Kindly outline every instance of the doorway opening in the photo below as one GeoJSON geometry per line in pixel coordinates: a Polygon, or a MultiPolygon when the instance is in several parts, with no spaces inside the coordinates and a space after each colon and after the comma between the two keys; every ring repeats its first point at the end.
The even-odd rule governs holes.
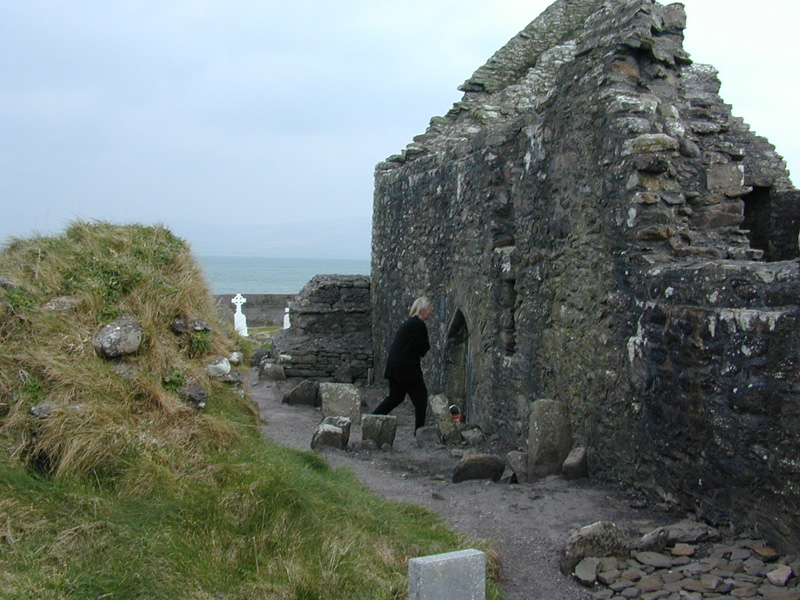
{"type": "Polygon", "coordinates": [[[771,202],[770,187],[754,187],[753,191],[743,197],[744,205],[744,220],[740,228],[748,231],[747,235],[751,248],[762,250],[764,254],[764,261],[773,261],[769,248],[771,213],[771,202]]]}
{"type": "Polygon", "coordinates": [[[462,311],[458,309],[453,316],[448,332],[445,353],[445,371],[444,376],[445,393],[450,403],[458,405],[465,420],[469,423],[474,414],[474,408],[472,404],[472,360],[469,348],[469,331],[466,319],[462,311]]]}

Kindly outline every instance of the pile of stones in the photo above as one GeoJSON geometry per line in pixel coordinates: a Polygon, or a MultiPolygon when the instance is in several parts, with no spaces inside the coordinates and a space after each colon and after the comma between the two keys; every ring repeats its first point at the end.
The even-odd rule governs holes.
{"type": "Polygon", "coordinates": [[[576,532],[568,540],[561,566],[583,585],[593,588],[592,600],[703,600],[713,598],[724,600],[747,598],[771,600],[800,600],[800,558],[782,556],[768,546],[763,539],[747,539],[723,540],[717,530],[693,521],[683,521],[672,526],[655,530],[631,545],[611,523],[596,523],[576,532]],[[590,547],[600,539],[600,545],[594,547],[607,549],[608,556],[592,556],[590,547]]]}

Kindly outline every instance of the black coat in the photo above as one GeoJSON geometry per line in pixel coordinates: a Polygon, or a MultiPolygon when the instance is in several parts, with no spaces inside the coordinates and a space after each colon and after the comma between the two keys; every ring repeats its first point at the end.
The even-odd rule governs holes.
{"type": "Polygon", "coordinates": [[[410,317],[400,326],[390,347],[384,377],[398,381],[423,381],[420,359],[429,351],[430,347],[427,328],[423,320],[417,317],[410,317]]]}

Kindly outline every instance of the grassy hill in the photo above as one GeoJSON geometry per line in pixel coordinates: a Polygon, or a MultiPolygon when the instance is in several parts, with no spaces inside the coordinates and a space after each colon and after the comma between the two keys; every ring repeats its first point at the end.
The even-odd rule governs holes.
{"type": "MultiPolygon", "coordinates": [[[[186,244],[163,227],[73,223],[61,236],[11,241],[0,256],[0,598],[29,599],[337,599],[406,599],[408,558],[465,548],[475,544],[446,529],[437,517],[421,508],[383,501],[367,491],[347,472],[331,470],[317,455],[278,447],[261,436],[257,411],[242,388],[208,377],[204,366],[220,356],[228,357],[239,340],[219,321],[204,280],[186,244]],[[137,353],[114,359],[101,358],[92,343],[101,328],[125,312],[131,315],[143,328],[143,341],[137,353]],[[178,391],[189,384],[201,385],[209,394],[203,410],[181,399],[178,391]],[[203,320],[212,330],[176,334],[171,327],[176,318],[203,320]]],[[[490,583],[489,598],[500,598],[495,583],[490,583]]]]}

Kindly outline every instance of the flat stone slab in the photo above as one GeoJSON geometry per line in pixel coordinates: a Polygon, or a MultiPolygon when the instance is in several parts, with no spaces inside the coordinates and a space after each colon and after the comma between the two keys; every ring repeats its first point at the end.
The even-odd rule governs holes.
{"type": "Polygon", "coordinates": [[[409,564],[409,600],[485,600],[485,591],[486,555],[481,551],[471,549],[410,559],[409,564]]]}
{"type": "Polygon", "coordinates": [[[360,391],[357,387],[351,384],[331,383],[319,383],[319,397],[323,416],[340,416],[349,418],[353,424],[360,424],[361,415],[360,411],[361,405],[360,391]]]}

